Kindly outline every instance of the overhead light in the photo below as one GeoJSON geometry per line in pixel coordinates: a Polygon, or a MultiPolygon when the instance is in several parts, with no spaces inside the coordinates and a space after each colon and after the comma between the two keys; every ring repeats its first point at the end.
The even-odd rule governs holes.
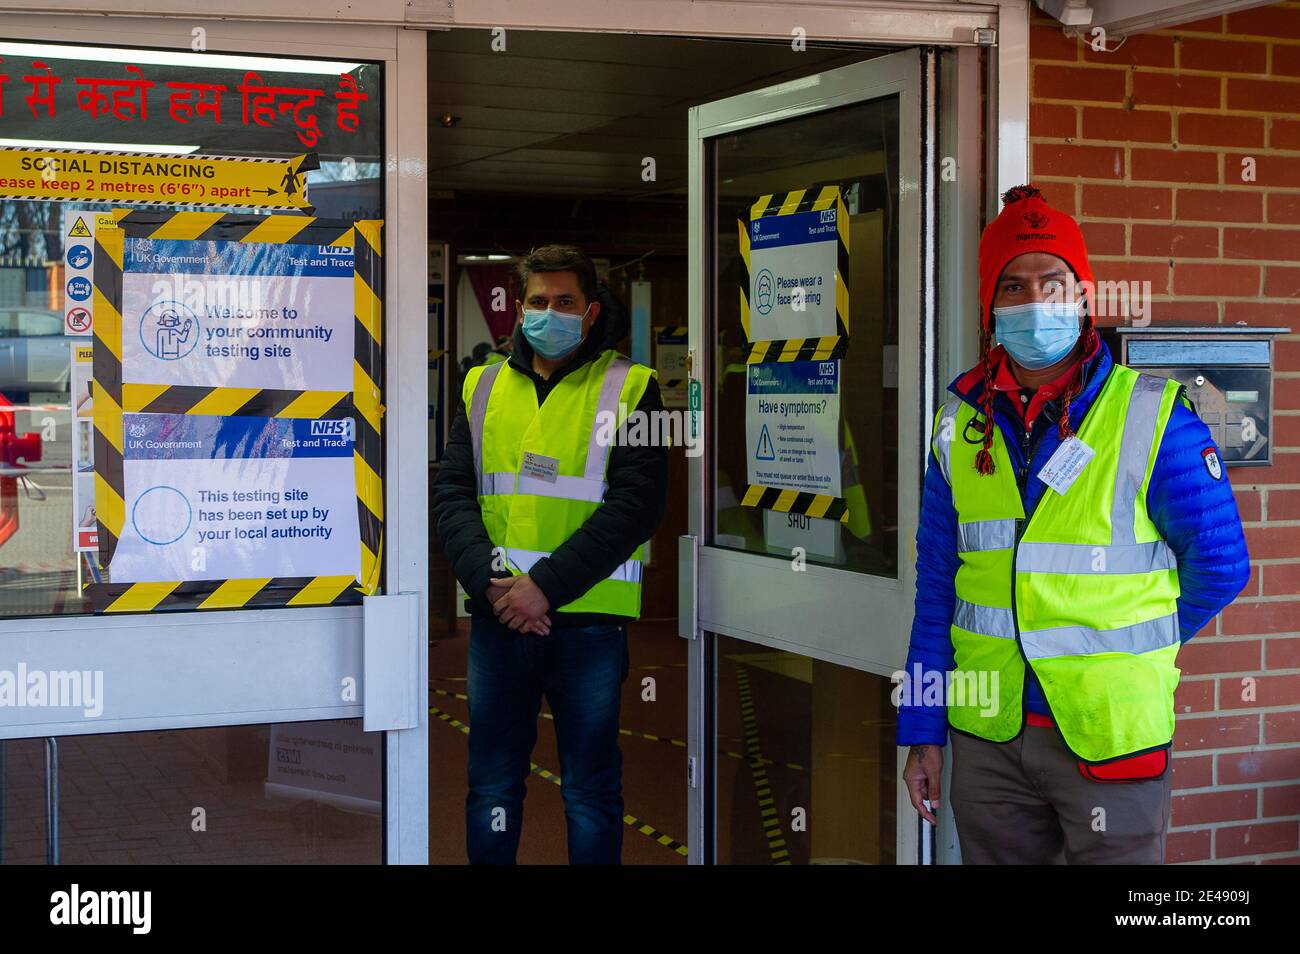
{"type": "Polygon", "coordinates": [[[0,138],[0,147],[9,147],[42,150],[63,149],[67,150],[154,153],[182,155],[197,152],[201,147],[197,145],[145,144],[131,144],[84,141],[73,141],[0,138]]]}
{"type": "Polygon", "coordinates": [[[357,63],[311,59],[292,59],[203,52],[205,53],[165,50],[41,44],[0,41],[0,55],[25,56],[54,59],[76,59],[102,62],[237,69],[306,74],[336,75],[352,71],[362,64],[357,63]]]}
{"type": "Polygon", "coordinates": [[[448,128],[456,126],[462,118],[448,112],[441,115],[438,120],[441,126],[448,128]]]}

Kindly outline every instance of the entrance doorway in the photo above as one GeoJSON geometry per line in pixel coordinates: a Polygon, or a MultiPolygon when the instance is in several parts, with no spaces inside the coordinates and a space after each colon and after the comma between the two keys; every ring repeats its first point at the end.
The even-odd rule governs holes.
{"type": "MultiPolygon", "coordinates": [[[[633,319],[620,351],[658,370],[665,405],[687,415],[692,377],[703,385],[702,456],[670,454],[667,516],[649,546],[641,620],[630,628],[630,669],[621,709],[627,863],[891,863],[898,858],[897,779],[889,674],[902,666],[911,596],[910,543],[915,531],[919,443],[899,440],[919,427],[918,374],[918,326],[920,52],[813,43],[798,53],[788,43],[511,31],[500,53],[489,30],[455,30],[429,33],[430,479],[459,399],[461,375],[514,326],[512,260],[540,243],[571,243],[584,248],[633,319]],[[837,498],[851,502],[844,522],[749,503],[748,390],[754,356],[740,305],[745,263],[737,228],[762,196],[838,189],[847,247],[835,253],[848,304],[848,335],[817,358],[836,362],[842,387],[833,397],[837,498]],[[792,546],[807,552],[806,571],[790,570],[792,546]],[[685,534],[704,546],[680,548],[685,534]]],[[[435,538],[430,546],[430,861],[463,863],[468,620],[457,615],[461,596],[435,538]]],[[[524,864],[564,862],[564,825],[552,721],[543,707],[519,857],[524,864]]]]}

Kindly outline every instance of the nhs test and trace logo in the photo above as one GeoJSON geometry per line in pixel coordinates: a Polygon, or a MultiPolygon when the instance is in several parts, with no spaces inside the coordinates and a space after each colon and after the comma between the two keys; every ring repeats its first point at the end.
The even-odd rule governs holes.
{"type": "Polygon", "coordinates": [[[352,441],[354,421],[350,418],[341,419],[319,419],[310,421],[310,436],[315,437],[334,437],[352,441]]]}

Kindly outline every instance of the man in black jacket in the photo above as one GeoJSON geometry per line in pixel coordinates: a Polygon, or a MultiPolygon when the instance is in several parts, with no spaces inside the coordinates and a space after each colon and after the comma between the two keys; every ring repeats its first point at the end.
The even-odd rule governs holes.
{"type": "MultiPolygon", "coordinates": [[[[618,721],[621,686],[628,673],[627,614],[563,609],[632,564],[638,585],[640,564],[630,558],[658,527],[665,509],[667,454],[665,446],[635,446],[619,441],[609,448],[603,497],[581,526],[560,545],[517,574],[502,564],[503,541],[490,538],[481,504],[470,413],[461,402],[432,491],[432,507],[444,549],[467,594],[466,606],[472,616],[468,684],[471,725],[467,809],[467,846],[471,863],[514,863],[521,827],[523,801],[542,695],[547,697],[555,720],[571,863],[617,863],[621,852],[623,817],[618,721]]],[[[531,253],[520,265],[520,287],[524,289],[510,357],[496,374],[523,374],[534,387],[539,415],[548,397],[572,374],[583,375],[627,334],[627,313],[608,289],[597,281],[591,261],[571,246],[546,246],[531,253]]],[[[663,407],[657,383],[651,376],[634,411],[656,422],[663,407]]],[[[523,465],[518,484],[529,474],[547,479],[543,463],[523,465]]],[[[570,417],[565,422],[582,429],[584,446],[592,422],[570,417]]],[[[479,422],[482,443],[494,434],[479,422]]],[[[546,462],[551,458],[528,453],[525,457],[546,462]]]]}

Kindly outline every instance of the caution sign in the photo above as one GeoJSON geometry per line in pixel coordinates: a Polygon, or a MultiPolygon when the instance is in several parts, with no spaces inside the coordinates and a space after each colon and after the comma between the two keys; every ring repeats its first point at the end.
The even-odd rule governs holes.
{"type": "Polygon", "coordinates": [[[98,226],[115,227],[117,222],[129,210],[123,209],[106,212],[97,212],[69,206],[63,210],[64,258],[64,287],[65,336],[90,338],[93,327],[93,317],[91,296],[94,268],[94,237],[98,226]]]}
{"type": "Polygon", "coordinates": [[[285,159],[249,157],[198,156],[4,147],[0,149],[0,199],[106,202],[121,205],[215,206],[277,210],[310,211],[305,173],[320,167],[315,152],[285,159]]]}
{"type": "Polygon", "coordinates": [[[739,246],[744,266],[740,284],[740,316],[749,343],[746,360],[750,363],[819,360],[842,357],[847,345],[849,310],[847,278],[849,259],[849,219],[838,185],[762,196],[752,205],[748,221],[739,221],[739,246]]]}
{"type": "MultiPolygon", "coordinates": [[[[94,464],[99,566],[108,570],[108,582],[89,585],[88,593],[99,612],[287,606],[356,602],[379,587],[383,531],[382,376],[382,262],[379,221],[345,222],[286,216],[131,211],[95,237],[94,464]],[[341,303],[349,314],[348,381],[275,361],[306,341],[314,347],[334,339],[321,333],[341,303]],[[165,268],[154,275],[168,306],[125,309],[126,266],[132,254],[144,261],[151,249],[162,255],[161,266],[189,259],[187,276],[178,293],[165,268]],[[223,264],[243,262],[236,289],[251,295],[251,305],[215,304],[217,290],[201,281],[209,255],[223,264]],[[302,299],[286,313],[283,299],[288,284],[308,289],[314,278],[330,281],[325,296],[302,299]],[[184,363],[193,353],[195,360],[179,378],[159,377],[147,369],[184,363]],[[334,283],[341,266],[352,274],[342,294],[334,283]],[[286,284],[286,261],[302,270],[286,284]],[[249,258],[232,257],[231,245],[243,246],[249,258]],[[247,335],[256,328],[277,329],[273,335],[247,335]]],[[[296,362],[332,366],[315,351],[296,362]]]]}

